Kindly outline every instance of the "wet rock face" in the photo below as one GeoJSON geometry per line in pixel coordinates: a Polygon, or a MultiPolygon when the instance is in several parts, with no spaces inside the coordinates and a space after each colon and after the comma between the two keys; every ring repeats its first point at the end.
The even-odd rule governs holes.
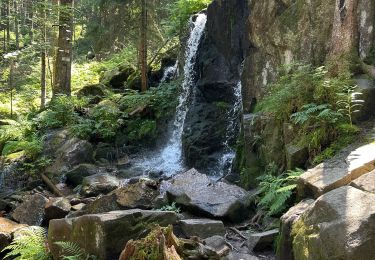
{"type": "Polygon", "coordinates": [[[229,123],[227,113],[223,106],[232,107],[235,98],[234,94],[234,90],[239,81],[241,63],[247,48],[245,36],[246,24],[246,20],[248,16],[248,10],[247,1],[239,0],[223,1],[225,0],[217,0],[210,5],[207,11],[207,17],[206,32],[202,39],[197,55],[196,70],[196,86],[193,90],[193,96],[186,119],[183,136],[183,148],[186,164],[190,167],[195,167],[200,170],[205,171],[210,168],[213,168],[218,160],[226,135],[226,128],[229,123]]]}
{"type": "Polygon", "coordinates": [[[216,218],[227,219],[233,221],[241,220],[248,217],[249,210],[248,206],[251,200],[251,195],[240,187],[234,185],[230,185],[223,182],[213,182],[205,175],[200,173],[194,169],[187,172],[175,176],[171,181],[164,184],[167,194],[169,200],[175,202],[191,211],[216,218]]]}
{"type": "Polygon", "coordinates": [[[54,243],[58,241],[70,241],[76,243],[88,253],[97,256],[99,260],[117,259],[124,247],[127,241],[134,239],[138,239],[146,236],[152,224],[158,224],[163,227],[177,223],[177,215],[173,212],[151,211],[135,209],[136,210],[114,211],[102,214],[90,215],[86,215],[81,217],[56,220],[51,221],[49,227],[48,239],[54,259],[59,259],[60,253],[59,249],[54,243]]]}

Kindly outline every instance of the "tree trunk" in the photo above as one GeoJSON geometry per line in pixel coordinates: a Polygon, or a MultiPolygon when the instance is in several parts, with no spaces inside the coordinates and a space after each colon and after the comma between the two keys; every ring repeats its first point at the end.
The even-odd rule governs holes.
{"type": "Polygon", "coordinates": [[[335,11],[333,27],[331,43],[331,55],[338,55],[348,53],[352,51],[358,47],[358,18],[357,14],[358,0],[336,0],[336,4],[335,11]]]}
{"type": "Polygon", "coordinates": [[[71,96],[71,75],[72,53],[72,27],[73,21],[72,8],[73,0],[60,0],[59,19],[59,30],[58,37],[57,48],[55,56],[54,77],[53,96],[61,94],[71,96]]]}
{"type": "MultiPolygon", "coordinates": [[[[40,11],[41,11],[42,19],[41,29],[42,41],[43,47],[42,45],[41,60],[41,103],[40,107],[42,110],[45,106],[46,96],[46,40],[47,42],[46,36],[47,38],[46,31],[46,6],[41,6],[40,11]]],[[[44,3],[46,3],[45,0],[44,3]]]]}
{"type": "Polygon", "coordinates": [[[141,62],[140,60],[141,68],[141,90],[145,92],[148,88],[148,76],[147,55],[147,0],[141,0],[141,11],[142,9],[141,18],[141,26],[140,30],[141,34],[140,47],[140,56],[141,62]]]}
{"type": "Polygon", "coordinates": [[[16,49],[19,50],[19,27],[18,14],[19,16],[17,1],[18,0],[14,1],[14,21],[15,35],[16,39],[15,37],[16,43],[15,41],[16,47],[16,49]]]}
{"type": "Polygon", "coordinates": [[[7,45],[6,49],[9,50],[10,48],[10,0],[8,0],[6,4],[6,14],[7,16],[6,21],[6,25],[7,41],[6,39],[7,44],[5,45],[7,45]]]}

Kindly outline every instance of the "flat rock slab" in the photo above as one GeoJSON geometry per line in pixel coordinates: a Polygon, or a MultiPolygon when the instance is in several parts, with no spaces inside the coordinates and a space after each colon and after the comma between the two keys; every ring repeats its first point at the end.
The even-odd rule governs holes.
{"type": "Polygon", "coordinates": [[[340,187],[347,185],[352,181],[369,172],[375,169],[375,142],[367,145],[360,147],[353,151],[346,157],[344,161],[340,160],[335,161],[334,159],[325,163],[320,164],[314,168],[307,171],[298,179],[298,195],[303,198],[311,196],[317,198],[323,194],[340,187]]]}
{"type": "Polygon", "coordinates": [[[225,229],[224,225],[222,221],[207,219],[188,219],[184,220],[180,221],[181,228],[184,234],[188,237],[196,236],[204,239],[213,236],[217,235],[221,236],[225,235],[225,229]]]}
{"type": "Polygon", "coordinates": [[[294,259],[304,259],[308,260],[323,259],[337,260],[342,259],[374,259],[375,253],[375,194],[365,192],[350,186],[344,186],[329,192],[320,197],[305,211],[297,222],[292,227],[294,259]]]}
{"type": "Polygon", "coordinates": [[[150,227],[154,224],[158,224],[161,226],[167,226],[177,223],[177,215],[173,212],[151,211],[135,209],[135,210],[116,211],[100,214],[86,215],[75,218],[68,218],[50,221],[48,239],[54,259],[59,259],[61,253],[59,247],[53,243],[60,241],[70,241],[77,244],[88,253],[97,256],[99,260],[113,259],[117,259],[127,242],[132,239],[138,239],[146,236],[150,227]]]}
{"type": "Polygon", "coordinates": [[[250,194],[243,189],[237,186],[228,184],[221,181],[217,182],[212,181],[208,176],[200,173],[196,169],[192,169],[184,173],[174,176],[172,180],[164,184],[164,188],[166,189],[167,196],[170,201],[174,201],[178,204],[194,212],[216,218],[228,219],[234,221],[240,220],[247,217],[247,205],[250,204],[250,194]]]}
{"type": "Polygon", "coordinates": [[[373,193],[375,193],[375,170],[371,172],[364,175],[353,181],[352,181],[350,185],[361,190],[373,193]]]}

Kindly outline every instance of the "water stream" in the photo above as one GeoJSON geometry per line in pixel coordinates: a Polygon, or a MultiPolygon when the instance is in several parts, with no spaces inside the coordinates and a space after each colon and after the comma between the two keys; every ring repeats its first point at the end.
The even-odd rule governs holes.
{"type": "MultiPolygon", "coordinates": [[[[175,119],[173,125],[173,131],[171,131],[170,137],[166,145],[161,149],[152,155],[145,155],[143,159],[135,163],[135,167],[140,167],[147,170],[163,172],[164,175],[169,176],[184,170],[182,155],[182,142],[181,140],[185,121],[188,110],[188,102],[191,95],[194,84],[195,72],[194,70],[199,44],[203,35],[207,19],[207,15],[202,13],[190,19],[191,29],[189,38],[187,42],[185,54],[185,63],[183,71],[184,75],[181,92],[178,105],[176,109],[175,119]]],[[[170,68],[166,69],[163,78],[168,77],[167,73],[172,73],[173,69],[178,69],[177,68],[170,68]]]]}

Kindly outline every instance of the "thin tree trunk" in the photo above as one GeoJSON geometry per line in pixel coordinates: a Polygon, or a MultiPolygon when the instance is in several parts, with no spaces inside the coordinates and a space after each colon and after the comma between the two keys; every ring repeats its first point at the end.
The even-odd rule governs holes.
{"type": "MultiPolygon", "coordinates": [[[[42,22],[41,28],[42,40],[43,48],[42,46],[41,59],[41,107],[42,110],[45,107],[46,97],[46,39],[47,35],[46,34],[46,6],[42,6],[41,8],[42,22]]],[[[44,3],[46,3],[45,0],[44,3]]]]}
{"type": "Polygon", "coordinates": [[[16,43],[16,49],[19,50],[19,25],[18,16],[19,14],[18,9],[17,0],[15,0],[14,3],[14,14],[15,12],[14,18],[14,22],[15,34],[16,40],[15,45],[16,43]]]}
{"type": "Polygon", "coordinates": [[[140,61],[141,67],[141,90],[145,92],[148,88],[148,76],[147,55],[147,0],[141,0],[141,7],[142,11],[141,16],[141,32],[140,51],[140,55],[141,63],[140,61]]]}
{"type": "Polygon", "coordinates": [[[6,25],[7,39],[7,50],[11,49],[10,48],[10,0],[8,0],[6,6],[7,10],[6,14],[7,13],[6,25]]]}
{"type": "Polygon", "coordinates": [[[71,96],[71,75],[72,53],[72,26],[73,20],[72,12],[73,0],[60,0],[59,23],[59,30],[54,71],[54,77],[53,96],[61,94],[71,96]]]}
{"type": "Polygon", "coordinates": [[[14,73],[14,62],[11,58],[10,65],[9,77],[8,84],[9,84],[8,87],[10,91],[10,98],[11,114],[11,118],[13,118],[13,91],[14,85],[13,81],[14,81],[13,77],[14,73]]]}

